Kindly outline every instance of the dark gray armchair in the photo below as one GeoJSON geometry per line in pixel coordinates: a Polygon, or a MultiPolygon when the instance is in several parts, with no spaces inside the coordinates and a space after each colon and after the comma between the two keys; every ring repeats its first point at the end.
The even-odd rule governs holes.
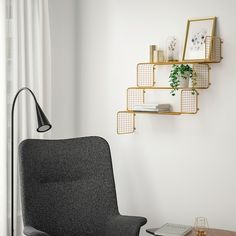
{"type": "Polygon", "coordinates": [[[142,217],[126,216],[121,216],[118,210],[114,179],[109,145],[103,138],[97,137],[84,137],[75,139],[59,140],[43,140],[29,139],[22,142],[19,148],[20,159],[21,191],[24,227],[24,234],[28,236],[139,236],[140,227],[146,223],[146,219],[142,217]]]}

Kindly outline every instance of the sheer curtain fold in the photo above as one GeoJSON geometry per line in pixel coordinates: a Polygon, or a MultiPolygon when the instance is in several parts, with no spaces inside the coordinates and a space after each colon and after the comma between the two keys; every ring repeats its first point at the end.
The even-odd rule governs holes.
{"type": "Polygon", "coordinates": [[[7,153],[7,131],[8,127],[7,120],[7,102],[6,95],[7,91],[6,87],[7,83],[6,72],[7,59],[6,44],[7,35],[6,24],[6,1],[0,0],[0,115],[1,119],[0,126],[0,164],[1,162],[0,169],[0,199],[1,197],[0,206],[0,235],[7,235],[7,207],[6,209],[7,203],[7,198],[6,194],[7,190],[7,157],[6,159],[7,153]]]}
{"type": "MultiPolygon", "coordinates": [[[[12,65],[11,88],[10,100],[12,100],[18,89],[26,86],[33,90],[36,96],[38,101],[49,118],[51,117],[51,63],[51,52],[49,15],[48,4],[48,0],[10,0],[12,12],[10,22],[11,20],[12,41],[11,45],[12,49],[12,65]]],[[[20,141],[27,138],[41,138],[45,136],[42,134],[36,133],[36,119],[34,102],[31,96],[26,92],[20,95],[18,104],[16,105],[15,116],[15,137],[17,137],[15,141],[15,163],[17,163],[17,146],[20,141]]],[[[19,184],[19,178],[17,173],[14,182],[17,183],[15,187],[16,197],[15,206],[17,206],[15,222],[16,222],[15,229],[16,229],[15,236],[23,236],[22,231],[22,219],[20,205],[19,184]]],[[[44,135],[49,138],[50,132],[44,135]]],[[[16,166],[15,173],[16,173],[18,169],[16,166]]]]}

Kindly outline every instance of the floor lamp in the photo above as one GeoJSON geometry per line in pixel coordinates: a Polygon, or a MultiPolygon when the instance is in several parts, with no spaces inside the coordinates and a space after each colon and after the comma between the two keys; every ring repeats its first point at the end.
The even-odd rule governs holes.
{"type": "Polygon", "coordinates": [[[16,101],[18,96],[21,92],[25,90],[30,92],[30,93],[33,97],[35,102],[37,118],[38,122],[38,126],[37,131],[40,132],[44,132],[48,131],[51,127],[51,125],[48,120],[38,103],[34,94],[29,88],[25,87],[24,87],[20,89],[16,94],[13,101],[11,113],[11,235],[14,236],[14,110],[16,101]]]}

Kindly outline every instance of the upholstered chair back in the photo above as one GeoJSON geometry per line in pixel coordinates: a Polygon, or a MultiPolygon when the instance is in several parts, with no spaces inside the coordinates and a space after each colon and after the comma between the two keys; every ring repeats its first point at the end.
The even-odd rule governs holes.
{"type": "Polygon", "coordinates": [[[119,214],[118,209],[109,144],[103,138],[97,137],[85,137],[65,140],[47,140],[29,139],[22,142],[19,147],[19,161],[20,165],[23,217],[25,227],[28,225],[46,232],[52,236],[95,236],[104,235],[104,224],[111,216],[119,214]]]}

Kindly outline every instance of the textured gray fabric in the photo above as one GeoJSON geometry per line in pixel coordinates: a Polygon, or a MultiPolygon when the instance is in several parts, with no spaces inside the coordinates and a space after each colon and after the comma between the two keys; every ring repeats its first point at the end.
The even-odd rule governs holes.
{"type": "Polygon", "coordinates": [[[40,231],[30,226],[25,226],[24,229],[23,233],[27,236],[49,236],[47,233],[40,231]]]}
{"type": "Polygon", "coordinates": [[[110,218],[110,219],[106,226],[106,236],[137,236],[139,235],[140,227],[146,223],[147,222],[145,218],[141,217],[129,216],[124,216],[118,215],[110,218]]]}
{"type": "Polygon", "coordinates": [[[51,236],[106,236],[135,236],[139,234],[140,226],[146,223],[146,219],[142,217],[136,217],[120,216],[118,210],[109,144],[103,138],[97,137],[84,137],[64,140],[43,140],[29,139],[22,142],[19,147],[20,167],[21,181],[23,218],[25,226],[31,226],[38,230],[45,232],[51,236]]]}

